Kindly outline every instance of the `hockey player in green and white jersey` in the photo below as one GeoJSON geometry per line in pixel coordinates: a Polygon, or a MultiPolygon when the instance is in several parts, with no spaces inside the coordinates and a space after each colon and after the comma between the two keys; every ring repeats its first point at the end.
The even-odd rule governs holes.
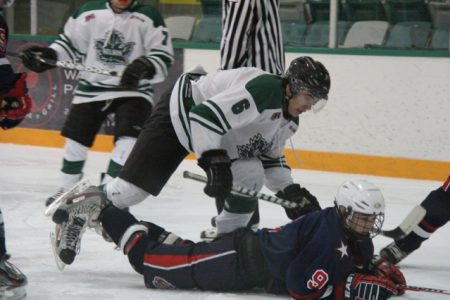
{"type": "MultiPolygon", "coordinates": [[[[211,197],[224,196],[226,200],[225,208],[216,219],[219,235],[247,225],[257,203],[257,199],[230,194],[231,184],[259,191],[266,179],[266,185],[279,196],[300,202],[305,197],[309,204],[302,208],[286,209],[291,220],[307,212],[320,209],[319,203],[306,189],[293,182],[290,169],[286,164],[283,152],[285,141],[297,131],[299,115],[312,109],[317,111],[326,103],[330,86],[329,73],[321,63],[309,57],[299,57],[293,61],[284,76],[274,75],[256,68],[243,68],[220,71],[207,75],[199,68],[184,74],[177,81],[172,92],[164,95],[155,107],[155,111],[147,121],[124,167],[118,177],[102,187],[106,196],[117,208],[124,208],[138,203],[150,196],[157,196],[184,158],[191,152],[196,154],[199,166],[205,170],[208,180],[204,192],[211,197]]],[[[65,238],[57,246],[57,252],[64,263],[70,264],[75,257],[79,234],[88,225],[84,222],[70,220],[62,224],[61,233],[65,238]]]]}
{"type": "Polygon", "coordinates": [[[88,150],[92,146],[94,139],[107,115],[111,113],[115,113],[114,146],[104,183],[116,177],[126,160],[146,120],[152,111],[153,101],[153,84],[164,80],[174,59],[172,43],[168,31],[160,14],[153,6],[141,5],[135,0],[89,1],[72,15],[65,24],[64,30],[54,42],[48,47],[31,46],[22,53],[22,61],[26,67],[36,72],[42,72],[53,68],[40,59],[67,61],[73,61],[81,57],[87,66],[124,73],[121,78],[85,72],[81,72],[71,107],[61,133],[66,139],[63,161],[61,189],[46,201],[47,206],[81,178],[88,150]]]}

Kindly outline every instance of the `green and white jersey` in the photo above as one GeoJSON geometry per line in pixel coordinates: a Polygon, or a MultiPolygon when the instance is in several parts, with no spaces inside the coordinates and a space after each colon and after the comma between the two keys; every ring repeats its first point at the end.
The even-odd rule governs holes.
{"type": "Polygon", "coordinates": [[[281,78],[256,68],[240,68],[231,70],[224,70],[201,77],[196,82],[191,74],[184,74],[177,82],[171,97],[171,117],[174,128],[181,143],[188,151],[194,152],[198,158],[203,152],[213,149],[226,149],[231,159],[261,158],[266,169],[272,165],[286,167],[282,151],[285,145],[286,140],[295,133],[298,127],[298,118],[288,120],[283,117],[282,108],[283,94],[281,78]]]}
{"type": "Polygon", "coordinates": [[[111,99],[121,97],[143,97],[153,103],[153,91],[152,84],[163,81],[166,77],[169,69],[174,59],[173,49],[171,39],[161,16],[157,10],[151,6],[135,4],[125,12],[118,14],[114,13],[110,7],[107,0],[88,2],[72,15],[65,24],[63,33],[50,45],[58,54],[58,60],[66,60],[75,61],[81,58],[86,66],[116,71],[121,73],[129,63],[140,56],[145,56],[155,65],[156,73],[152,80],[141,80],[137,90],[126,90],[119,87],[120,78],[86,72],[81,72],[79,76],[79,83],[75,91],[73,103],[81,103],[111,99]]]}

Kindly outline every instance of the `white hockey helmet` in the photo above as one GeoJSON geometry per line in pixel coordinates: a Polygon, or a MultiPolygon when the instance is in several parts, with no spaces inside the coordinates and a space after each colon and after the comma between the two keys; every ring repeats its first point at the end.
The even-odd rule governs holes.
{"type": "Polygon", "coordinates": [[[9,7],[14,4],[14,1],[16,0],[0,0],[0,7],[3,8],[9,7]]]}
{"type": "Polygon", "coordinates": [[[335,205],[343,221],[345,230],[353,237],[357,239],[373,238],[375,236],[380,233],[384,221],[385,201],[380,189],[371,183],[365,180],[351,180],[343,183],[338,189],[335,199],[335,205]]]}

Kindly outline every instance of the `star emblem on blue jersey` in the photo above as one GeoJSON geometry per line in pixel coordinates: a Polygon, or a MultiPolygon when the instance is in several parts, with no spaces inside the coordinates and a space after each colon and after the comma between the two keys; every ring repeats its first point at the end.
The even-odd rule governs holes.
{"type": "Polygon", "coordinates": [[[341,253],[341,259],[345,257],[346,256],[348,256],[347,249],[347,245],[345,245],[341,240],[341,246],[336,249],[338,251],[341,253]]]}

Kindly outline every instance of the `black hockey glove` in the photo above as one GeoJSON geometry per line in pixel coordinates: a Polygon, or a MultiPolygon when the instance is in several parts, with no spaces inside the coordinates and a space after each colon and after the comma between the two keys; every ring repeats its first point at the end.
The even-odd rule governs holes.
{"type": "Polygon", "coordinates": [[[299,184],[292,184],[288,186],[282,191],[279,191],[276,196],[283,199],[289,200],[302,205],[295,208],[285,208],[286,213],[288,217],[292,220],[294,220],[301,216],[314,211],[320,210],[321,208],[315,196],[313,196],[306,188],[301,188],[299,184]]]}
{"type": "Polygon", "coordinates": [[[222,149],[216,149],[210,150],[204,152],[198,160],[198,165],[206,172],[207,176],[207,182],[204,191],[208,196],[215,197],[226,197],[230,193],[233,179],[231,169],[231,161],[226,151],[222,149]]]}
{"type": "Polygon", "coordinates": [[[141,56],[130,63],[125,69],[121,78],[120,86],[127,89],[133,89],[138,86],[139,80],[144,79],[152,79],[156,72],[155,68],[152,62],[145,57],[141,56]]]}
{"type": "Polygon", "coordinates": [[[51,60],[56,62],[57,58],[57,54],[56,51],[49,47],[31,46],[23,51],[23,52],[19,54],[23,64],[29,69],[35,72],[40,73],[55,67],[55,65],[45,63],[40,60],[40,58],[46,60],[51,60]]]}
{"type": "Polygon", "coordinates": [[[358,273],[353,273],[348,276],[346,280],[344,292],[343,299],[348,300],[385,300],[389,298],[393,295],[397,295],[397,290],[395,284],[391,281],[385,278],[381,279],[371,275],[366,275],[358,273]]]}

